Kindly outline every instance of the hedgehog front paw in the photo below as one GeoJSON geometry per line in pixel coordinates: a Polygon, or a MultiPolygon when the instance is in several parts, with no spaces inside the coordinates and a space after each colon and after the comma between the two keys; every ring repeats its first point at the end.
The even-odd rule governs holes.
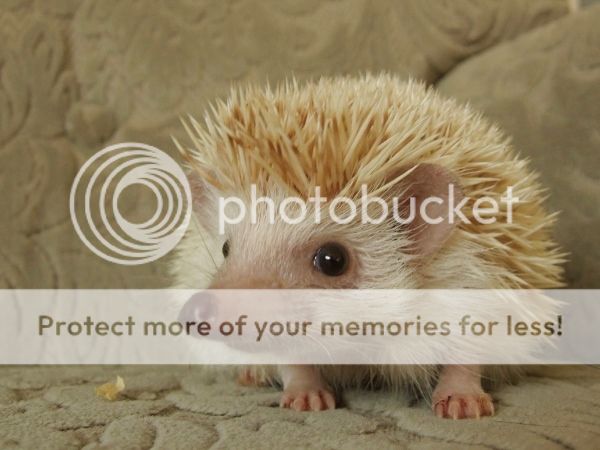
{"type": "Polygon", "coordinates": [[[284,390],[280,403],[280,407],[285,408],[289,408],[298,411],[318,411],[330,409],[335,409],[335,399],[333,394],[328,389],[320,387],[309,387],[307,388],[289,388],[284,390]]]}
{"type": "Polygon", "coordinates": [[[433,398],[433,409],[436,416],[442,418],[462,419],[469,418],[474,418],[478,419],[484,416],[490,416],[494,415],[494,406],[492,398],[489,394],[482,391],[474,393],[434,393],[433,398]]]}
{"type": "Polygon", "coordinates": [[[241,386],[253,386],[262,387],[270,385],[269,381],[265,375],[260,373],[257,369],[253,368],[245,368],[240,370],[236,379],[236,383],[241,386]]]}

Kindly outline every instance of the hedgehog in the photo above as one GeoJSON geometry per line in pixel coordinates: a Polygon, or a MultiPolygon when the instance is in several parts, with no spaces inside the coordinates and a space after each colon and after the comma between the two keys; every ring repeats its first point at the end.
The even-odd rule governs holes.
{"type": "MultiPolygon", "coordinates": [[[[214,102],[201,124],[191,117],[184,124],[192,144],[185,146],[175,141],[188,166],[196,211],[192,225],[180,246],[171,268],[178,288],[351,289],[505,289],[552,288],[561,286],[563,255],[550,233],[557,216],[544,210],[545,192],[528,162],[517,154],[501,130],[467,106],[441,97],[434,89],[419,82],[382,74],[327,78],[301,83],[291,80],[274,87],[247,86],[233,88],[228,99],[214,102]],[[356,220],[342,224],[326,220],[318,224],[311,220],[292,225],[281,223],[242,223],[218,231],[214,220],[218,196],[235,196],[249,202],[249,185],[278,202],[290,195],[305,199],[314,194],[316,186],[327,200],[341,196],[359,200],[362,185],[385,198],[400,193],[420,199],[443,194],[451,183],[459,187],[456,196],[467,199],[465,216],[473,220],[469,205],[479,197],[501,198],[510,187],[519,201],[510,213],[512,220],[425,223],[399,225],[390,220],[368,225],[356,220]]],[[[418,391],[427,394],[437,417],[474,418],[494,414],[493,398],[482,388],[482,380],[502,378],[504,372],[487,366],[298,366],[252,367],[241,370],[239,381],[243,384],[282,384],[281,407],[312,411],[336,408],[339,390],[349,386],[382,383],[389,387],[418,386],[418,391]]],[[[501,202],[495,217],[506,220],[508,212],[501,202]]]]}

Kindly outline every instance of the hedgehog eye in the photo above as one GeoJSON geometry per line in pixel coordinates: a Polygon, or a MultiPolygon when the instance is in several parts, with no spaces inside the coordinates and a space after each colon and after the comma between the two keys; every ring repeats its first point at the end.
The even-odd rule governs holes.
{"type": "Polygon", "coordinates": [[[228,256],[230,251],[230,247],[229,240],[228,240],[223,244],[222,251],[223,255],[226,259],[228,256]]]}
{"type": "Polygon", "coordinates": [[[348,254],[345,248],[341,245],[337,243],[327,243],[318,249],[314,255],[313,262],[314,267],[320,272],[328,276],[340,276],[345,272],[348,266],[348,254]]]}

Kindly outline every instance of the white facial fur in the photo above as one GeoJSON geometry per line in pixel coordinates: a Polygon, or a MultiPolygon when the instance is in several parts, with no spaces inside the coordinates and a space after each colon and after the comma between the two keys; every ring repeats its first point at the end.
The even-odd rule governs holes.
{"type": "MultiPolygon", "coordinates": [[[[276,213],[274,223],[270,223],[268,208],[263,203],[258,207],[256,221],[251,216],[248,192],[240,192],[236,197],[246,200],[246,215],[240,223],[226,225],[223,234],[219,234],[218,217],[218,198],[224,195],[204,186],[199,193],[197,188],[196,221],[181,247],[174,271],[179,285],[185,287],[257,288],[417,288],[487,287],[485,263],[478,258],[481,248],[460,241],[460,230],[449,224],[429,225],[418,222],[414,225],[399,225],[391,219],[379,224],[361,224],[359,218],[347,224],[336,223],[322,210],[320,223],[316,223],[314,209],[309,209],[305,220],[298,224],[285,223],[276,213]],[[320,245],[333,241],[345,247],[350,258],[347,273],[331,278],[318,272],[313,265],[314,256],[320,245]],[[472,260],[473,271],[465,275],[462,270],[466,260],[472,260]],[[222,247],[227,241],[229,249],[229,257],[223,258],[222,247]]],[[[426,164],[418,167],[392,191],[420,198],[445,192],[453,177],[438,166],[426,164]]],[[[273,200],[277,211],[285,196],[282,190],[274,188],[267,196],[273,200]]],[[[287,207],[291,217],[296,216],[293,207],[287,207]]],[[[229,217],[235,216],[237,211],[226,211],[229,217]]],[[[237,205],[228,206],[237,210],[237,205]]]]}

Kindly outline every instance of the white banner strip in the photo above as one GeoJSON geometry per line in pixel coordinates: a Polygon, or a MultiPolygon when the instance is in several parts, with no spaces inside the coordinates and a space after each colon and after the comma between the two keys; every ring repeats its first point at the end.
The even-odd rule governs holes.
{"type": "Polygon", "coordinates": [[[0,364],[600,364],[600,290],[221,290],[201,291],[179,290],[0,290],[0,364]]]}

